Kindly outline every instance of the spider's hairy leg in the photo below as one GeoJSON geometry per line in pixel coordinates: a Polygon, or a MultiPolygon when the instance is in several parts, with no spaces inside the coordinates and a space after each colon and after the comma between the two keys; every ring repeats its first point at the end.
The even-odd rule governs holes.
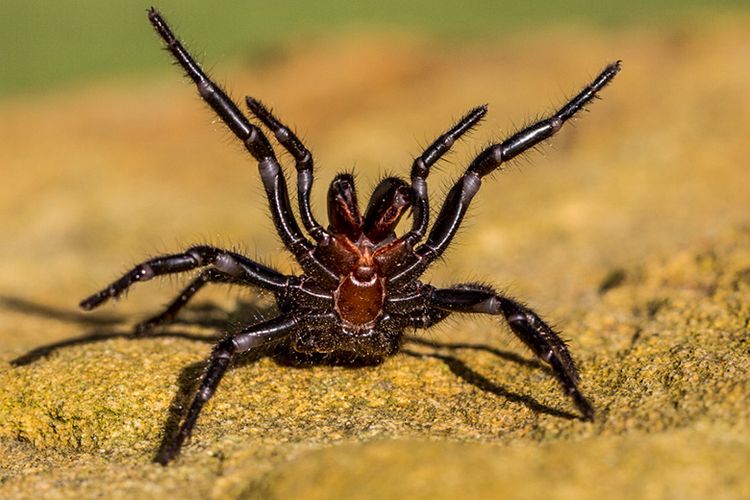
{"type": "Polygon", "coordinates": [[[390,286],[399,286],[419,277],[448,247],[457,231],[473,198],[481,186],[482,178],[499,168],[504,162],[520,154],[552,136],[560,130],[562,125],[596,97],[598,92],[612,80],[620,69],[620,61],[609,65],[586,87],[549,118],[544,119],[518,132],[502,142],[491,146],[480,153],[469,166],[464,174],[449,191],[433,226],[425,243],[418,247],[412,260],[404,266],[400,272],[389,280],[390,286]]]}
{"type": "Polygon", "coordinates": [[[243,143],[246,148],[258,163],[259,171],[264,187],[276,229],[285,246],[292,252],[306,273],[317,277],[323,282],[338,283],[337,277],[311,255],[312,245],[302,232],[294,216],[289,198],[287,185],[279,163],[268,139],[258,127],[250,123],[221,87],[213,82],[173,33],[164,19],[156,9],[152,8],[147,11],[150,22],[164,42],[165,46],[196,86],[200,95],[228,127],[243,143]]]}
{"type": "Polygon", "coordinates": [[[433,307],[452,312],[481,313],[493,315],[502,314],[517,337],[541,359],[550,365],[557,379],[565,391],[573,400],[586,420],[593,420],[594,410],[591,404],[578,389],[579,374],[566,345],[559,335],[534,312],[511,298],[505,297],[488,287],[469,284],[434,290],[428,304],[433,307]]]}
{"type": "MultiPolygon", "coordinates": [[[[190,435],[196,423],[202,408],[213,395],[235,354],[255,349],[260,349],[284,340],[299,330],[302,326],[303,321],[293,316],[282,316],[256,325],[250,326],[235,334],[227,337],[216,345],[208,361],[208,365],[204,376],[177,434],[160,449],[154,460],[164,466],[178,454],[184,442],[190,435]]],[[[331,320],[326,317],[319,321],[323,323],[331,320]]],[[[305,318],[304,322],[309,324],[310,318],[305,318]]]]}
{"type": "Polygon", "coordinates": [[[504,162],[522,153],[549,138],[560,130],[563,124],[581,110],[596,97],[598,92],[611,82],[621,68],[621,60],[610,64],[588,85],[550,117],[542,120],[523,129],[501,143],[491,146],[477,156],[469,168],[469,172],[474,172],[483,177],[497,168],[504,162]]]}
{"type": "Polygon", "coordinates": [[[452,312],[448,310],[435,308],[431,305],[430,300],[435,290],[433,286],[417,281],[413,289],[394,294],[388,297],[384,304],[384,312],[395,320],[402,322],[402,328],[409,327],[420,329],[430,328],[450,316],[452,312]]]}
{"type": "Polygon", "coordinates": [[[183,253],[157,257],[137,265],[107,287],[83,300],[79,306],[86,310],[92,310],[111,298],[116,298],[133,284],[140,281],[146,281],[161,275],[178,273],[188,271],[200,267],[211,266],[226,276],[247,284],[254,285],[273,292],[280,293],[285,291],[289,281],[289,277],[238,254],[209,246],[195,246],[183,253]]]}
{"type": "Polygon", "coordinates": [[[423,238],[429,224],[429,204],[426,180],[433,165],[448,152],[458,139],[473,128],[485,115],[488,107],[484,105],[475,108],[462,117],[457,124],[440,136],[418,157],[414,160],[411,171],[411,177],[413,197],[413,222],[411,230],[402,237],[411,246],[423,238]]]}
{"type": "Polygon", "coordinates": [[[141,335],[148,332],[157,326],[173,321],[178,313],[193,297],[199,290],[209,283],[243,283],[214,268],[210,268],[201,272],[199,276],[189,283],[166,308],[164,311],[139,323],[134,328],[135,335],[141,335]]]}
{"type": "Polygon", "coordinates": [[[298,203],[301,218],[304,226],[312,237],[319,242],[327,238],[330,234],[315,220],[310,204],[310,197],[313,181],[313,156],[291,129],[278,120],[260,101],[247,95],[246,102],[249,109],[274,135],[279,142],[292,156],[295,160],[295,165],[297,172],[297,181],[298,203]]]}
{"type": "Polygon", "coordinates": [[[244,144],[248,150],[259,162],[269,158],[276,158],[266,137],[256,126],[252,125],[220,86],[214,83],[174,34],[160,13],[156,9],[152,8],[147,11],[149,20],[163,41],[167,49],[197,87],[199,94],[230,129],[244,144]]]}

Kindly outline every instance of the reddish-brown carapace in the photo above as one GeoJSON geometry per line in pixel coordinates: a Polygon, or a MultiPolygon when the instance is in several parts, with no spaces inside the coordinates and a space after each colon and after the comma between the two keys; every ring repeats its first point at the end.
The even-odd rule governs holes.
{"type": "Polygon", "coordinates": [[[155,9],[150,9],[147,16],[170,53],[197,87],[198,92],[245,147],[257,164],[277,232],[302,269],[302,275],[285,275],[237,253],[210,246],[194,246],[181,253],[154,258],[140,264],[102,290],[80,302],[87,311],[124,292],[133,284],[161,275],[203,269],[162,313],[135,326],[138,335],[173,319],[201,287],[209,283],[232,283],[273,292],[280,312],[274,319],[249,325],[221,340],[212,351],[205,375],[177,433],[166,437],[156,460],[164,465],[175,457],[192,430],[202,408],[215,391],[233,357],[240,352],[282,347],[296,353],[380,360],[399,351],[406,331],[432,326],[454,313],[478,313],[502,316],[518,338],[545,362],[586,419],[593,419],[594,409],[578,388],[578,372],[567,347],[556,332],[531,309],[485,285],[469,283],[440,288],[421,282],[420,277],[450,244],[485,176],[500,168],[502,164],[553,135],[615,77],[620,68],[619,62],[608,65],[596,78],[554,114],[481,151],[448,192],[431,228],[427,181],[431,167],[488,112],[486,105],[472,109],[413,161],[409,182],[393,176],[385,179],[374,189],[363,215],[359,208],[353,176],[341,173],[331,183],[328,194],[328,227],[323,227],[314,216],[309,202],[313,179],[313,156],[292,131],[255,98],[245,98],[249,112],[257,121],[255,125],[193,59],[155,9]],[[297,173],[297,200],[302,229],[293,212],[285,176],[263,126],[294,159],[297,173]],[[411,212],[411,228],[401,236],[394,233],[400,218],[411,212]]]}
{"type": "Polygon", "coordinates": [[[404,259],[408,251],[404,241],[395,238],[395,228],[405,211],[411,204],[411,189],[402,179],[388,178],[382,181],[372,196],[364,217],[360,214],[352,175],[342,174],[335,179],[330,187],[328,199],[330,237],[315,248],[314,253],[321,262],[339,276],[340,282],[334,293],[334,307],[346,329],[362,331],[374,328],[382,314],[386,297],[387,279],[404,259]]]}

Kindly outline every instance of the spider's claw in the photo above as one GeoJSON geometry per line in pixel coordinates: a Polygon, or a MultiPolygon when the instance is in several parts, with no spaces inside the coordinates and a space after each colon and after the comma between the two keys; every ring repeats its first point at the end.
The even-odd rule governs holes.
{"type": "Polygon", "coordinates": [[[97,306],[92,303],[92,297],[82,300],[79,304],[80,308],[88,311],[93,309],[93,308],[97,306]]]}
{"type": "Polygon", "coordinates": [[[155,328],[159,326],[174,320],[174,315],[168,310],[164,313],[155,315],[136,324],[133,328],[133,335],[137,337],[151,333],[155,328]]]}
{"type": "Polygon", "coordinates": [[[99,306],[103,303],[110,298],[109,290],[105,289],[90,296],[79,303],[79,307],[87,311],[89,311],[99,306]]]}
{"type": "Polygon", "coordinates": [[[169,462],[175,458],[179,451],[179,447],[172,446],[168,446],[162,447],[154,458],[153,462],[164,466],[168,465],[169,462]]]}
{"type": "Polygon", "coordinates": [[[582,418],[584,421],[593,422],[595,415],[595,411],[591,403],[585,398],[581,392],[576,389],[571,392],[571,396],[582,414],[582,418]]]}

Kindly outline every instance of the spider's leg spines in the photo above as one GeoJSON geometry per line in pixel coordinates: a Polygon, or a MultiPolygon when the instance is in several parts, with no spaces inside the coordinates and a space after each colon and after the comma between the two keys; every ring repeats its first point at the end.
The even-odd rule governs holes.
{"type": "Polygon", "coordinates": [[[486,104],[472,109],[465,115],[450,129],[437,138],[420,156],[414,159],[410,176],[412,184],[413,197],[412,212],[413,218],[411,230],[402,237],[412,246],[422,239],[428,228],[430,212],[428,193],[426,180],[432,166],[446,154],[457,141],[479,123],[489,109],[486,104]]]}
{"type": "Polygon", "coordinates": [[[481,187],[481,177],[477,173],[469,171],[455,184],[446,197],[443,208],[437,217],[426,242],[416,249],[416,253],[421,257],[433,261],[441,255],[448,245],[446,238],[452,238],[455,234],[462,219],[471,201],[481,187]],[[459,211],[461,215],[460,219],[451,216],[454,211],[459,211]]]}
{"type": "Polygon", "coordinates": [[[290,128],[280,122],[262,102],[250,96],[245,96],[246,104],[255,117],[274,135],[279,142],[292,156],[297,162],[297,169],[305,169],[312,168],[312,155],[290,128]]]}
{"type": "Polygon", "coordinates": [[[569,100],[567,104],[563,106],[557,114],[563,121],[567,120],[584,107],[589,102],[593,99],[598,97],[596,94],[612,81],[621,68],[621,59],[606,66],[604,70],[587,86],[575,96],[569,100]]]}
{"type": "Polygon", "coordinates": [[[319,243],[330,236],[314,217],[311,206],[310,197],[313,181],[313,157],[311,153],[293,131],[274,116],[271,110],[260,101],[250,96],[246,96],[246,104],[251,112],[267,129],[271,131],[279,142],[295,160],[295,167],[297,171],[297,183],[298,205],[303,225],[311,236],[319,243]]]}
{"type": "Polygon", "coordinates": [[[201,411],[206,402],[211,398],[224,375],[235,353],[250,349],[284,336],[288,336],[297,326],[296,320],[290,321],[286,318],[278,318],[262,324],[249,327],[237,334],[227,337],[218,343],[213,350],[204,376],[178,432],[170,441],[164,444],[155,458],[155,462],[165,465],[178,454],[183,444],[189,437],[201,411]]]}
{"type": "Polygon", "coordinates": [[[578,389],[579,374],[566,344],[555,331],[532,310],[515,300],[499,294],[489,287],[465,284],[448,288],[432,290],[429,300],[431,307],[452,312],[460,312],[479,313],[504,316],[513,333],[538,357],[550,365],[556,378],[573,400],[586,420],[592,420],[594,413],[593,407],[578,389]]]}
{"type": "Polygon", "coordinates": [[[306,273],[315,276],[323,282],[330,283],[337,281],[335,275],[320,262],[309,254],[313,246],[302,232],[292,211],[285,179],[270,143],[267,138],[259,128],[251,123],[219,85],[213,82],[175,36],[157,11],[149,10],[149,19],[169,50],[175,60],[179,63],[196,85],[201,96],[225,124],[243,143],[248,151],[259,164],[265,192],[277,232],[285,245],[294,255],[306,273]]]}
{"type": "Polygon", "coordinates": [[[203,271],[181,291],[165,309],[164,311],[145,320],[135,325],[134,330],[135,335],[142,335],[147,333],[157,326],[173,321],[178,313],[193,297],[199,290],[209,283],[243,284],[242,282],[234,279],[215,268],[210,268],[203,271]]]}
{"type": "Polygon", "coordinates": [[[226,337],[215,346],[209,359],[206,371],[183,421],[177,433],[164,443],[155,458],[155,462],[165,465],[176,457],[184,443],[190,436],[202,409],[215,392],[220,382],[227,370],[233,357],[239,353],[268,347],[288,339],[302,328],[332,328],[336,317],[332,314],[313,314],[301,319],[294,315],[280,316],[262,323],[247,327],[238,333],[226,337]]]}
{"type": "Polygon", "coordinates": [[[453,127],[441,135],[427,147],[419,157],[415,158],[411,174],[412,180],[416,177],[426,178],[429,174],[429,169],[449,151],[456,142],[479,124],[486,114],[488,110],[488,105],[484,104],[473,108],[460,119],[456,123],[453,127]]]}
{"type": "MultiPolygon", "coordinates": [[[[445,200],[425,243],[416,248],[415,254],[411,261],[405,264],[404,271],[389,280],[389,284],[396,285],[417,278],[448,248],[462,222],[472,198],[476,192],[472,187],[479,184],[478,180],[495,171],[504,163],[547,139],[560,130],[562,124],[589,102],[619,71],[619,63],[614,63],[606,67],[592,83],[551,116],[521,130],[502,142],[491,146],[480,153],[467,169],[464,175],[449,192],[445,200]],[[475,181],[468,174],[473,174],[480,178],[475,181]]],[[[426,200],[414,199],[415,215],[421,207],[425,208],[415,219],[413,230],[404,237],[410,237],[420,233],[427,207],[426,200]]]]}
{"type": "Polygon", "coordinates": [[[80,307],[86,310],[90,310],[99,306],[109,299],[118,297],[136,282],[149,280],[156,276],[178,273],[209,265],[216,267],[218,261],[219,270],[238,279],[241,278],[248,283],[276,292],[281,291],[286,285],[287,280],[286,276],[268,267],[253,261],[238,254],[207,245],[193,246],[184,253],[156,257],[135,266],[121,277],[102,290],[81,301],[80,307]]]}

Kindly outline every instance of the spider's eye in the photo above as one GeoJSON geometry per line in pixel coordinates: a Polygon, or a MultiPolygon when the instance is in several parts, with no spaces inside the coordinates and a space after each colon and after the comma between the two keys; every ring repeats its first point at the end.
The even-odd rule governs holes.
{"type": "Polygon", "coordinates": [[[404,180],[395,177],[391,177],[383,180],[376,188],[371,197],[365,216],[363,231],[373,243],[377,243],[385,239],[392,234],[405,211],[411,206],[411,190],[409,186],[404,180]]]}

